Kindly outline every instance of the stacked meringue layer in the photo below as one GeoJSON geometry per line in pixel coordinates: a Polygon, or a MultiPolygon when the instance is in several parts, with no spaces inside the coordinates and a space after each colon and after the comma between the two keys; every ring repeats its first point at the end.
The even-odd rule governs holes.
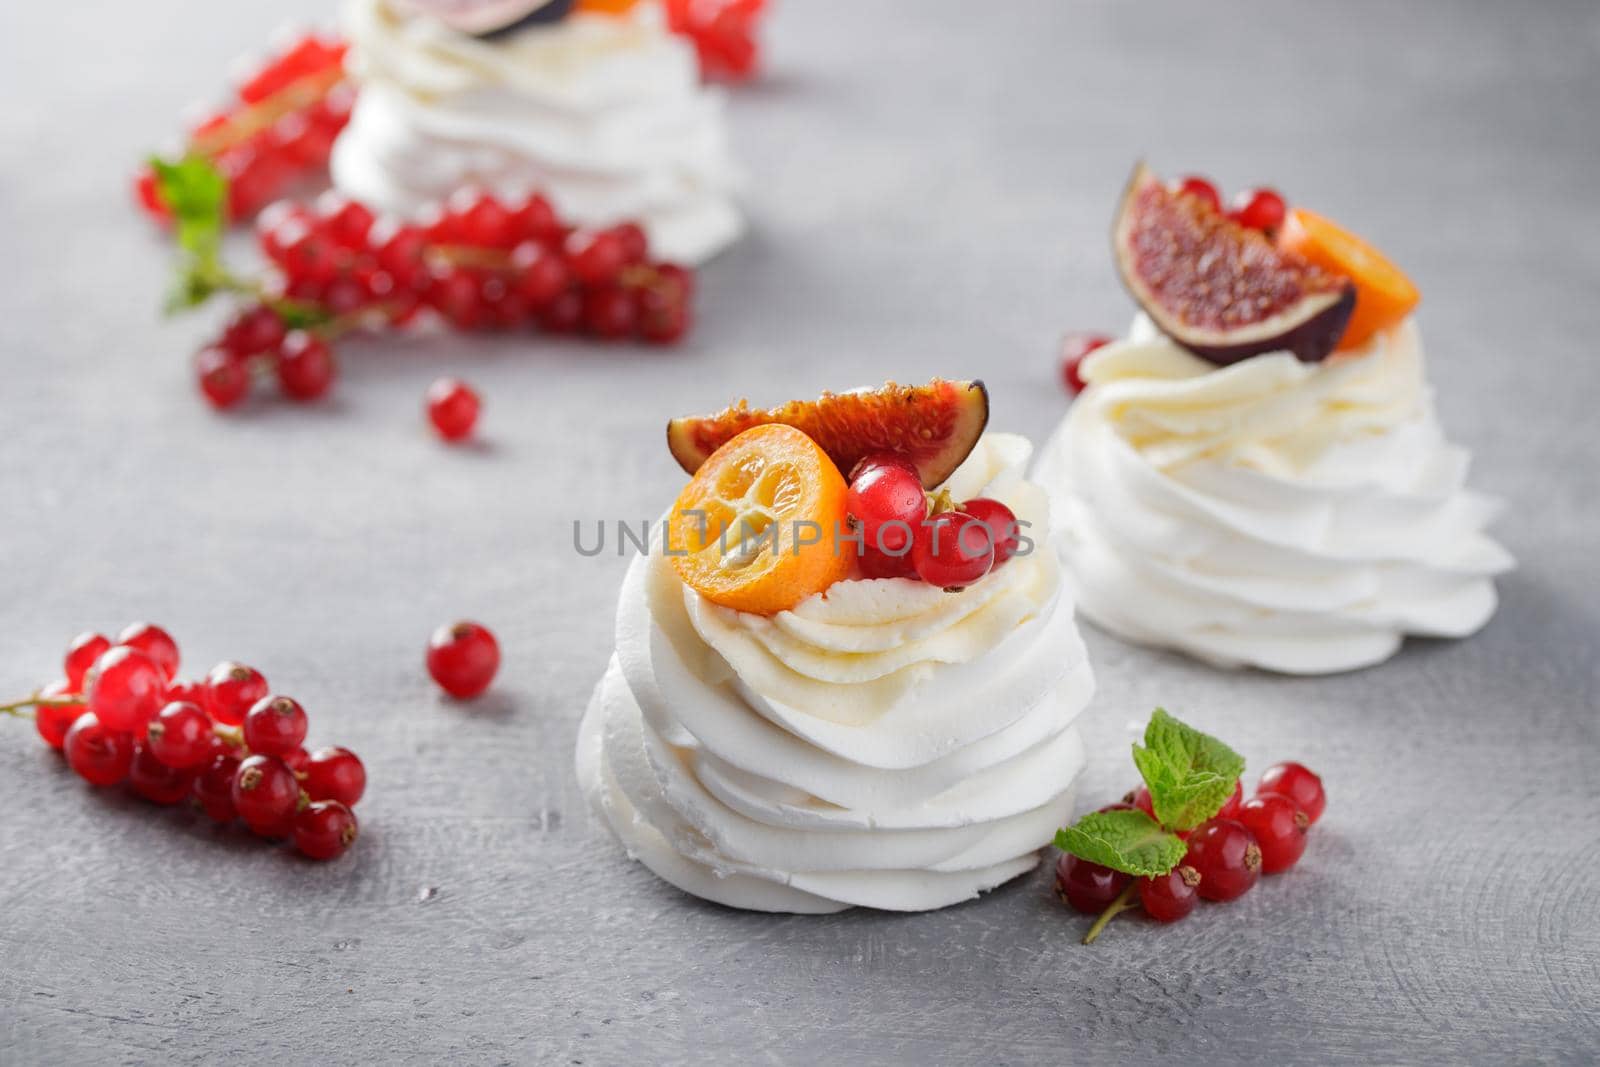
{"type": "Polygon", "coordinates": [[[463,34],[425,16],[400,13],[385,0],[350,0],[345,21],[360,91],[350,122],[335,144],[331,165],[334,183],[342,192],[375,207],[407,218],[465,186],[481,186],[513,200],[538,191],[551,199],[561,217],[595,228],[632,220],[644,225],[657,258],[701,263],[736,239],[744,227],[733,197],[740,180],[727,146],[722,96],[701,86],[694,47],[668,30],[658,4],[646,2],[624,17],[579,12],[555,24],[535,24],[488,40],[463,34]]]}
{"type": "Polygon", "coordinates": [[[1508,553],[1483,533],[1499,505],[1465,488],[1470,454],[1445,440],[1434,412],[1418,330],[1410,319],[1362,348],[1310,365],[1277,351],[1219,369],[1177,345],[1141,317],[1127,339],[1096,351],[1082,366],[1088,386],[1041,457],[1038,476],[1057,503],[1058,543],[1086,617],[1137,643],[1174,648],[1218,664],[1301,674],[1331,673],[1375,664],[1396,653],[1406,635],[1464,637],[1486,624],[1497,604],[1492,577],[1514,566],[1508,553]]]}
{"type": "Polygon", "coordinates": [[[927,910],[966,900],[1035,867],[1039,850],[1068,819],[1085,752],[1074,722],[1093,691],[1093,678],[1053,553],[1045,543],[1047,503],[1041,490],[1021,479],[1031,449],[1022,438],[996,434],[985,437],[947,484],[956,500],[992,496],[1012,506],[1039,550],[1014,557],[971,586],[952,594],[910,579],[846,580],[772,618],[745,614],[711,604],[683,585],[659,550],[633,560],[619,599],[616,653],[584,716],[577,752],[578,776],[590,800],[630,853],[665,880],[695,895],[732,906],[765,911],[821,913],[856,905],[903,911],[927,910]]]}

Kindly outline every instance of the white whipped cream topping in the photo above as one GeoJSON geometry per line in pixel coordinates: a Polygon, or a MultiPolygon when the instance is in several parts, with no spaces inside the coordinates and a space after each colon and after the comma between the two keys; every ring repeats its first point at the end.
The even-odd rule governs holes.
{"type": "Polygon", "coordinates": [[[386,211],[408,217],[465,185],[478,185],[513,200],[535,190],[548,196],[562,216],[586,227],[636,220],[645,227],[657,257],[694,264],[708,259],[738,237],[744,225],[733,199],[740,179],[727,147],[722,95],[701,85],[693,46],[668,30],[658,4],[641,3],[626,17],[578,12],[556,24],[533,24],[503,37],[483,39],[461,34],[426,16],[400,14],[385,0],[349,0],[345,22],[361,91],[349,123],[335,144],[331,165],[334,183],[342,192],[386,211]]]}
{"type": "Polygon", "coordinates": [[[659,551],[633,560],[620,595],[615,655],[583,719],[576,758],[582,787],[632,856],[666,880],[695,895],[733,906],[767,911],[830,912],[854,905],[908,911],[937,908],[973,897],[1036,866],[1038,851],[1070,817],[1074,785],[1086,757],[1075,720],[1093,692],[1093,678],[1048,536],[1048,503],[1041,489],[1021,479],[1031,449],[1023,438],[991,433],[946,483],[956,500],[985,495],[1007,502],[1038,544],[956,594],[907,579],[849,580],[769,618],[712,605],[684,585],[659,551]]]}
{"type": "Polygon", "coordinates": [[[1464,488],[1470,454],[1445,440],[1435,415],[1417,326],[1409,319],[1364,347],[1312,365],[1275,351],[1220,369],[1175,344],[1141,315],[1127,339],[1096,351],[1082,365],[1087,386],[1042,454],[1037,473],[1058,506],[1059,545],[1085,616],[1129,640],[1181,650],[1211,662],[1298,674],[1329,673],[1372,665],[1395,654],[1407,634],[1459,638],[1483,627],[1497,605],[1492,577],[1514,566],[1509,554],[1483,533],[1499,504],[1464,488]]]}

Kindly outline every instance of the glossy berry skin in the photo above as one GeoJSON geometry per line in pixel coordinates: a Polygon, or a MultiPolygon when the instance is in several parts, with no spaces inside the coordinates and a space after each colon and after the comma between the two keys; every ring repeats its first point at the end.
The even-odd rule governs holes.
{"type": "Polygon", "coordinates": [[[168,683],[165,696],[168,703],[179,701],[185,701],[205,707],[205,683],[187,679],[174,679],[168,683]]]}
{"type": "Polygon", "coordinates": [[[142,651],[124,646],[114,646],[98,659],[86,679],[86,705],[108,729],[119,732],[142,732],[146,724],[158,713],[164,702],[166,679],[157,663],[142,651]]]}
{"type": "Polygon", "coordinates": [[[920,478],[915,469],[903,456],[893,453],[878,453],[865,456],[853,469],[846,500],[847,513],[858,525],[865,546],[883,553],[904,555],[904,550],[927,513],[927,500],[920,478]]]}
{"type": "Polygon", "coordinates": [[[1297,809],[1291,799],[1281,794],[1265,793],[1253,797],[1243,803],[1237,818],[1254,836],[1260,849],[1262,872],[1268,874],[1279,873],[1292,867],[1302,856],[1306,846],[1309,821],[1306,815],[1297,809]]]}
{"type": "Polygon", "coordinates": [[[440,378],[428,388],[425,398],[426,411],[429,419],[441,438],[448,441],[458,441],[470,436],[476,423],[480,408],[480,400],[475,391],[465,383],[456,378],[440,378]]]}
{"type": "Polygon", "coordinates": [[[469,699],[482,693],[493,680],[500,662],[500,653],[497,641],[490,631],[477,623],[462,621],[449,626],[440,627],[431,637],[426,656],[427,667],[435,682],[449,694],[459,699],[469,699]]]}
{"type": "Polygon", "coordinates": [[[146,728],[143,747],[156,759],[169,767],[181,769],[192,768],[207,762],[214,752],[215,738],[212,721],[202,708],[193,702],[175,701],[168,703],[146,728]]]}
{"type": "Polygon", "coordinates": [[[1063,339],[1060,352],[1062,381],[1070,394],[1077,395],[1087,387],[1081,375],[1081,364],[1089,354],[1111,342],[1112,338],[1103,334],[1085,333],[1071,333],[1063,339]]]}
{"type": "Polygon", "coordinates": [[[1215,817],[1220,818],[1237,819],[1244,799],[1242,779],[1237,781],[1232,795],[1219,811],[1215,817]]]}
{"type": "MultiPolygon", "coordinates": [[[[86,710],[82,703],[59,704],[41,703],[34,707],[34,720],[36,729],[43,741],[52,748],[59,750],[63,747],[65,736],[75,720],[86,710]]],[[[37,695],[44,700],[50,700],[75,691],[65,680],[58,680],[42,688],[37,695]]]]}
{"type": "Polygon", "coordinates": [[[231,821],[237,814],[232,797],[232,789],[240,762],[236,756],[225,753],[216,754],[193,781],[192,792],[194,798],[208,817],[219,822],[231,821]]]}
{"type": "Polygon", "coordinates": [[[271,351],[276,348],[285,336],[286,330],[281,317],[273,310],[263,305],[256,305],[235,317],[224,330],[221,346],[237,357],[245,358],[271,351]]]}
{"type": "Polygon", "coordinates": [[[300,786],[291,769],[278,757],[267,755],[252,755],[239,764],[232,786],[232,798],[235,810],[255,834],[265,837],[284,837],[290,832],[300,799],[300,786]]]}
{"type": "Polygon", "coordinates": [[[72,725],[65,736],[63,748],[69,767],[83,779],[97,786],[113,785],[125,779],[133,756],[133,743],[128,734],[108,729],[93,713],[83,713],[72,725]]]}
{"type": "Polygon", "coordinates": [[[143,798],[155,804],[166,806],[177,804],[190,795],[195,777],[194,770],[169,766],[156,757],[147,747],[137,745],[129,767],[128,782],[131,788],[143,798]]]}
{"type": "Polygon", "coordinates": [[[1190,175],[1179,180],[1175,187],[1177,192],[1191,195],[1208,204],[1212,209],[1220,212],[1222,208],[1221,197],[1216,185],[1205,177],[1190,175]]]}
{"type": "Polygon", "coordinates": [[[332,860],[343,854],[356,841],[359,831],[355,815],[347,806],[337,801],[315,801],[297,813],[293,821],[292,834],[296,849],[309,858],[321,861],[332,860]]]}
{"type": "Polygon", "coordinates": [[[1181,864],[1166,874],[1141,880],[1140,897],[1144,911],[1155,921],[1169,923],[1184,918],[1194,910],[1199,898],[1198,888],[1203,878],[1194,867],[1181,864]]]}
{"type": "Polygon", "coordinates": [[[1314,825],[1320,818],[1325,808],[1326,798],[1320,777],[1303,765],[1295,762],[1285,762],[1273,766],[1263,773],[1257,787],[1257,793],[1280,793],[1290,798],[1298,809],[1305,814],[1309,825],[1314,825]]]}
{"type": "Polygon", "coordinates": [[[198,386],[207,403],[217,410],[228,410],[238,405],[248,396],[251,383],[249,369],[236,355],[219,347],[207,347],[198,353],[195,360],[195,369],[198,386]]]}
{"type": "Polygon", "coordinates": [[[573,273],[586,286],[596,288],[614,285],[629,262],[629,249],[627,241],[613,231],[603,230],[588,234],[574,236],[568,247],[568,260],[573,273]]]}
{"type": "Polygon", "coordinates": [[[340,747],[331,747],[318,750],[311,754],[304,768],[305,777],[302,786],[313,801],[332,800],[353,808],[364,794],[366,779],[364,767],[360,759],[350,750],[340,747]]]}
{"type": "Polygon", "coordinates": [[[1275,191],[1267,188],[1243,190],[1233,201],[1229,215],[1234,221],[1250,229],[1258,230],[1270,236],[1275,235],[1285,221],[1287,208],[1283,197],[1275,191]]]}
{"type": "Polygon", "coordinates": [[[988,498],[976,498],[960,504],[960,510],[979,520],[988,530],[994,549],[994,565],[998,566],[1013,556],[1020,545],[1020,527],[1014,513],[1004,503],[988,498]]]}
{"type": "Polygon", "coordinates": [[[1082,859],[1074,855],[1065,853],[1058,859],[1055,888],[1057,896],[1077,911],[1088,914],[1098,914],[1106,909],[1131,881],[1131,876],[1082,859]]]}
{"type": "Polygon", "coordinates": [[[164,682],[170,682],[177,672],[180,660],[179,648],[169,633],[160,627],[150,623],[136,623],[127,627],[118,635],[116,643],[139,650],[151,658],[161,670],[164,682]]]}
{"type": "Polygon", "coordinates": [[[336,378],[336,367],[331,350],[325,342],[307,332],[298,330],[289,334],[279,346],[275,367],[281,387],[290,398],[299,401],[315,400],[326,394],[336,378]]]}
{"type": "Polygon", "coordinates": [[[101,634],[86,631],[73,639],[64,657],[64,673],[66,682],[72,691],[81,691],[86,674],[100,656],[111,647],[111,642],[101,634]]]}
{"type": "Polygon", "coordinates": [[[880,551],[869,544],[864,544],[858,554],[858,568],[863,578],[872,579],[907,578],[916,579],[916,574],[909,548],[897,555],[880,551]]]}
{"type": "Polygon", "coordinates": [[[951,511],[930,518],[918,525],[912,544],[912,561],[918,575],[925,582],[949,590],[964,588],[986,575],[993,566],[995,553],[984,524],[962,511],[951,511]]]}
{"type": "Polygon", "coordinates": [[[282,757],[300,748],[308,731],[308,718],[302,706],[292,698],[281,696],[271,696],[258,701],[245,716],[242,726],[242,731],[246,746],[254,753],[273,755],[282,757]]]}
{"type": "Polygon", "coordinates": [[[602,339],[621,339],[633,333],[638,323],[638,305],[630,291],[616,287],[603,287],[589,290],[583,297],[583,325],[588,332],[602,339]]]}
{"type": "Polygon", "coordinates": [[[1247,828],[1237,821],[1217,818],[1203,823],[1188,836],[1188,853],[1182,862],[1200,872],[1201,880],[1198,889],[1201,898],[1214,901],[1229,901],[1241,896],[1254,886],[1259,877],[1262,863],[1261,850],[1254,837],[1247,828]]]}
{"type": "Polygon", "coordinates": [[[223,662],[213,668],[206,678],[205,709],[217,723],[230,726],[240,726],[251,707],[269,694],[266,678],[253,668],[232,662],[223,662]]]}

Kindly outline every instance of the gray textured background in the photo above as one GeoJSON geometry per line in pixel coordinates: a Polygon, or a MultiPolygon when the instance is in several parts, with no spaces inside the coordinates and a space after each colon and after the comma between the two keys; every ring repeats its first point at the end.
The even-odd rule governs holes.
{"type": "Polygon", "coordinates": [[[193,397],[186,358],[209,324],[157,320],[165,246],[126,206],[129,164],[277,23],[322,4],[100,2],[0,7],[0,233],[5,240],[0,395],[0,687],[19,692],[49,678],[70,635],[150,616],[178,634],[192,670],[229,656],[251,661],[313,712],[313,741],[357,748],[372,775],[358,850],[318,867],[201,820],[84,787],[18,722],[0,732],[0,1062],[383,1059],[639,1062],[692,1058],[1065,1061],[1152,1059],[1590,1061],[1600,1037],[1600,821],[1596,453],[1600,12],[1592,3],[1337,4],[784,1],[774,22],[772,77],[732,100],[736,142],[752,173],[753,238],[704,273],[701,328],[677,353],[505,339],[433,340],[350,346],[336,400],[308,410],[274,404],[218,419],[193,397]],[[661,443],[662,419],[748,394],[767,402],[875,379],[982,375],[994,396],[994,425],[1043,436],[1064,411],[1051,349],[1063,328],[1121,328],[1129,313],[1104,249],[1115,192],[1139,154],[1163,171],[1210,171],[1231,187],[1267,180],[1380,241],[1421,283],[1432,374],[1447,427],[1478,454],[1474,483],[1513,500],[1499,533],[1522,562],[1489,629],[1466,643],[1415,645],[1381,669],[1313,682],[1226,674],[1089,635],[1102,686],[1087,723],[1096,755],[1084,800],[1098,803],[1127,788],[1129,728],[1159,701],[1228,737],[1256,766],[1299,756],[1324,772],[1333,802],[1299,868],[1171,929],[1123,920],[1090,949],[1039,873],[976,903],[914,918],[860,913],[824,919],[739,914],[688,900],[632,865],[586,818],[569,765],[578,712],[607,658],[620,560],[578,560],[569,548],[570,519],[654,515],[681,482],[661,443]],[[464,615],[497,629],[507,658],[494,694],[469,708],[442,701],[423,675],[421,648],[432,626],[464,615]],[[443,370],[467,375],[487,395],[483,448],[448,450],[421,430],[421,391],[443,370]]]}

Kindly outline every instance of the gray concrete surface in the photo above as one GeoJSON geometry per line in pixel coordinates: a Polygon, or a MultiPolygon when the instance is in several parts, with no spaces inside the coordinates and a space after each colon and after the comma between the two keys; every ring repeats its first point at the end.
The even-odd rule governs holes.
{"type": "Polygon", "coordinates": [[[1131,1062],[1592,1062],[1600,1031],[1600,820],[1596,453],[1600,10],[1590,3],[1243,4],[786,0],[773,23],[771,78],[732,101],[737,143],[753,174],[754,237],[704,273],[701,328],[677,353],[499,338],[352,345],[336,401],[308,410],[271,405],[219,420],[192,396],[186,357],[210,324],[157,318],[166,250],[126,203],[128,166],[280,21],[324,5],[103,1],[0,9],[0,360],[0,687],[18,692],[49,678],[70,635],[150,616],[179,634],[191,669],[241,657],[310,708],[314,741],[354,746],[372,774],[358,851],[318,867],[201,820],[85,788],[18,722],[0,729],[0,1062],[1131,1062]],[[1088,722],[1095,758],[1084,799],[1097,803],[1127,788],[1129,729],[1159,701],[1230,738],[1256,766],[1298,756],[1324,771],[1333,802],[1303,864],[1242,900],[1164,930],[1129,921],[1086,950],[1041,873],[972,904],[914,918],[858,913],[823,920],[740,914],[690,901],[630,864],[586,817],[570,769],[575,722],[607,658],[621,561],[574,556],[570,520],[654,515],[681,480],[660,442],[662,419],[747,394],[766,402],[881,378],[983,375],[993,392],[995,425],[1043,436],[1063,412],[1051,347],[1063,328],[1121,328],[1130,313],[1104,250],[1114,194],[1138,155],[1167,171],[1207,170],[1234,187],[1264,180],[1374,236],[1420,281],[1433,377],[1447,426],[1478,454],[1474,482],[1513,501],[1498,531],[1522,562],[1489,629],[1466,643],[1416,645],[1381,669],[1315,682],[1226,674],[1089,634],[1102,685],[1088,722]],[[441,700],[423,674],[421,649],[432,626],[463,615],[497,628],[507,660],[493,695],[467,708],[441,700]],[[422,431],[422,389],[447,370],[477,382],[487,399],[482,448],[447,450],[422,431]]]}

